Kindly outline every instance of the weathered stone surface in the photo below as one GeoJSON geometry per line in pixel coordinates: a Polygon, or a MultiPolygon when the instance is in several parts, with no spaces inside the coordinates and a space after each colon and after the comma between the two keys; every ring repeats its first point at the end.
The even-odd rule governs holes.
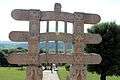
{"type": "MultiPolygon", "coordinates": [[[[100,55],[94,54],[78,54],[76,55],[72,54],[74,55],[64,54],[39,54],[39,59],[37,63],[38,63],[38,65],[42,63],[45,63],[47,61],[49,63],[62,63],[77,64],[99,64],[101,62],[101,58],[100,55]]],[[[8,58],[9,63],[16,64],[35,64],[35,63],[34,59],[38,57],[36,56],[30,56],[27,54],[11,54],[8,58]]]]}
{"type": "MultiPolygon", "coordinates": [[[[84,67],[86,66],[82,65],[72,64],[70,72],[70,80],[86,80],[86,76],[82,74],[85,74],[85,68],[84,67]]],[[[84,32],[84,20],[83,19],[79,19],[78,14],[74,13],[74,18],[75,16],[73,26],[73,32],[76,38],[76,35],[83,34],[84,32]]],[[[74,46],[74,51],[76,55],[81,54],[83,54],[85,46],[86,45],[82,42],[80,42],[79,38],[77,39],[75,39],[74,46]]],[[[84,15],[79,15],[82,16],[84,15]]]]}
{"type": "Polygon", "coordinates": [[[61,7],[62,7],[60,3],[56,3],[54,9],[54,11],[45,11],[35,10],[29,9],[31,10],[17,9],[13,10],[11,14],[12,17],[17,20],[28,21],[29,21],[29,32],[21,31],[14,31],[10,33],[9,37],[12,41],[23,42],[28,42],[28,53],[24,54],[19,53],[11,54],[7,57],[8,62],[14,64],[27,64],[27,70],[26,74],[27,74],[26,80],[42,80],[42,76],[43,76],[42,72],[41,63],[47,63],[45,62],[52,63],[68,63],[72,65],[70,71],[70,77],[67,79],[72,80],[86,80],[86,64],[98,64],[101,62],[102,58],[97,54],[86,54],[84,50],[85,46],[85,44],[96,44],[100,43],[102,39],[100,35],[96,34],[92,34],[84,33],[84,24],[94,24],[99,22],[101,18],[100,17],[99,15],[95,14],[83,13],[77,12],[71,13],[65,12],[61,12],[61,7]],[[46,48],[48,44],[48,41],[55,41],[56,43],[56,54],[49,54],[48,52],[48,48],[45,50],[47,50],[47,54],[39,54],[39,42],[41,42],[42,41],[46,41],[46,48]],[[65,44],[65,53],[66,53],[66,42],[72,42],[74,47],[74,51],[73,54],[61,54],[58,53],[58,46],[57,41],[63,41],[65,44]],[[40,33],[40,21],[47,21],[47,26],[46,33],[40,33]],[[65,28],[64,32],[66,33],[58,33],[58,22],[60,21],[64,21],[65,23],[65,28]],[[56,21],[56,32],[49,32],[49,21],[56,21]],[[73,23],[73,34],[71,34],[67,33],[67,22],[73,23]]]}
{"type": "Polygon", "coordinates": [[[95,14],[83,13],[79,12],[75,12],[74,14],[77,18],[79,20],[84,20],[84,23],[87,24],[94,24],[98,23],[101,19],[99,15],[95,14]]]}
{"type": "Polygon", "coordinates": [[[30,36],[28,40],[28,56],[33,58],[30,59],[32,60],[28,60],[30,61],[28,62],[32,64],[28,64],[27,70],[26,75],[27,73],[27,80],[42,80],[42,69],[40,64],[38,65],[39,50],[39,39],[40,27],[40,23],[39,18],[40,20],[41,16],[39,13],[41,11],[37,10],[30,10],[29,15],[29,34],[30,36]]]}
{"type": "MultiPolygon", "coordinates": [[[[58,18],[56,18],[57,14],[56,16],[56,12],[52,11],[39,11],[38,9],[38,14],[39,12],[41,19],[40,17],[41,21],[54,21],[52,20],[57,21],[65,21],[73,23],[74,21],[74,14],[65,12],[57,13],[59,14],[58,18]]],[[[28,13],[32,10],[17,9],[16,9],[12,11],[12,14],[11,14],[14,19],[18,20],[22,20],[29,21],[30,19],[30,15],[29,17],[30,13],[28,13]]],[[[79,15],[83,15],[82,18],[83,20],[84,18],[84,23],[87,24],[94,24],[99,22],[100,20],[100,16],[96,14],[82,13],[78,13],[77,15],[79,20],[80,18],[81,20],[81,16],[79,15]]],[[[39,20],[39,17],[38,18],[39,20]]]]}
{"type": "Polygon", "coordinates": [[[38,15],[39,12],[39,17],[37,16],[36,15],[36,19],[40,19],[40,16],[41,16],[40,13],[41,13],[40,10],[31,10],[33,9],[29,10],[20,9],[16,9],[12,11],[11,14],[12,17],[17,20],[30,20],[31,18],[30,19],[31,15],[30,17],[30,11],[36,11],[38,15]]]}
{"type": "Polygon", "coordinates": [[[27,74],[26,80],[42,80],[43,73],[42,72],[42,67],[41,66],[39,67],[31,65],[27,67],[27,69],[26,76],[27,74]]]}
{"type": "MultiPolygon", "coordinates": [[[[77,40],[80,42],[84,42],[86,44],[97,44],[101,42],[102,40],[101,36],[98,34],[87,34],[89,33],[80,34],[76,35],[68,33],[61,33],[53,32],[50,32],[46,33],[40,33],[40,42],[48,40],[49,41],[56,41],[71,42],[75,42],[77,40]]],[[[29,32],[21,31],[14,31],[12,32],[11,32],[9,36],[10,40],[18,42],[27,42],[30,36],[29,32]]]]}
{"type": "Polygon", "coordinates": [[[12,31],[11,33],[10,31],[9,38],[11,41],[20,42],[27,42],[30,36],[30,33],[25,31],[12,31]]]}

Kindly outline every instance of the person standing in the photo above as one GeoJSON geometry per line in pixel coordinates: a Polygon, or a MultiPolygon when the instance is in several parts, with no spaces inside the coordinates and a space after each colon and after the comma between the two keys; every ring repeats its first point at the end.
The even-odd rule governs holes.
{"type": "Polygon", "coordinates": [[[53,72],[53,68],[51,63],[50,68],[52,74],[53,72]]]}

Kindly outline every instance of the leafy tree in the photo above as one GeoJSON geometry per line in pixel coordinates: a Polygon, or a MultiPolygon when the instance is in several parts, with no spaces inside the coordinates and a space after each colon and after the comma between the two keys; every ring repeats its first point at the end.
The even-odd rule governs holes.
{"type": "Polygon", "coordinates": [[[16,48],[20,50],[25,49],[21,47],[18,47],[16,48]]]}
{"type": "Polygon", "coordinates": [[[120,26],[118,25],[114,22],[109,22],[111,23],[101,23],[96,25],[89,29],[88,28],[88,33],[99,34],[102,36],[102,42],[99,44],[91,44],[87,45],[85,49],[87,53],[88,52],[91,53],[93,52],[101,55],[102,59],[101,63],[96,65],[88,65],[88,70],[93,72],[95,71],[101,75],[100,79],[102,80],[106,80],[106,76],[109,75],[120,75],[120,26]]]}
{"type": "Polygon", "coordinates": [[[4,52],[4,54],[8,54],[8,51],[10,50],[6,49],[2,49],[2,52],[4,52]]]}
{"type": "Polygon", "coordinates": [[[17,52],[25,53],[29,51],[28,50],[24,48],[20,47],[19,47],[15,50],[17,50],[17,52]]]}
{"type": "Polygon", "coordinates": [[[0,51],[0,66],[5,67],[9,65],[9,64],[6,58],[5,57],[4,52],[2,51],[0,51]]]}

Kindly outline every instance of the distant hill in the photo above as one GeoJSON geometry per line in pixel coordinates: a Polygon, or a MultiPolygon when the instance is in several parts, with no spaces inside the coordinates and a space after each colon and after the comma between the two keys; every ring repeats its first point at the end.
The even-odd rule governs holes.
{"type": "MultiPolygon", "coordinates": [[[[24,48],[28,48],[28,43],[26,42],[27,43],[23,42],[18,42],[4,41],[0,41],[0,49],[7,48],[8,49],[21,47],[24,48]]],[[[56,46],[55,42],[49,42],[48,44],[48,48],[51,50],[55,50],[56,46]]],[[[60,50],[64,50],[64,43],[60,41],[58,43],[58,49],[60,50]]],[[[40,44],[40,48],[44,50],[46,49],[46,43],[45,42],[41,42],[40,44]]],[[[67,49],[72,49],[72,44],[69,43],[67,47],[69,48],[67,49]]]]}
{"type": "Polygon", "coordinates": [[[23,48],[27,48],[27,43],[23,43],[19,42],[21,43],[17,42],[5,41],[0,41],[0,49],[7,48],[7,49],[11,48],[9,49],[13,48],[22,47],[23,48]]]}

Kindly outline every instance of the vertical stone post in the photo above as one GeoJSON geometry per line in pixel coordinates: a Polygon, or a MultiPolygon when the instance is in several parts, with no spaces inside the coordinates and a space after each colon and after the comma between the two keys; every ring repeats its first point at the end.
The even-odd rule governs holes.
{"type": "Polygon", "coordinates": [[[46,63],[48,63],[47,60],[47,56],[49,53],[49,51],[48,42],[49,44],[48,37],[49,32],[48,34],[49,30],[49,21],[47,21],[47,25],[45,26],[47,26],[46,31],[46,35],[47,33],[46,38],[46,63]]]}
{"type": "Polygon", "coordinates": [[[47,33],[46,40],[46,53],[47,55],[49,53],[48,42],[49,44],[48,40],[48,36],[49,32],[48,34],[49,30],[49,21],[47,21],[47,25],[46,32],[47,33]]]}
{"type": "MultiPolygon", "coordinates": [[[[67,22],[64,22],[64,33],[67,34],[67,22]]],[[[64,42],[65,48],[64,52],[66,55],[67,51],[67,44],[68,44],[66,40],[64,42]]]]}
{"type": "MultiPolygon", "coordinates": [[[[58,50],[58,41],[56,39],[55,43],[56,47],[55,52],[57,55],[59,51],[58,50]]],[[[56,33],[58,33],[58,21],[56,21],[56,33]]]]}
{"type": "Polygon", "coordinates": [[[39,16],[40,18],[40,11],[36,10],[30,10],[29,17],[30,22],[29,23],[29,29],[30,37],[28,43],[29,47],[28,45],[28,55],[32,57],[32,62],[33,60],[35,64],[28,65],[27,70],[27,80],[42,80],[42,75],[43,77],[42,72],[42,68],[40,64],[39,66],[38,56],[39,58],[38,54],[39,56],[39,41],[40,27],[40,23],[39,18],[40,20],[39,16]]]}
{"type": "MultiPolygon", "coordinates": [[[[73,29],[74,33],[73,32],[74,36],[74,41],[75,41],[73,45],[74,45],[74,53],[76,53],[72,55],[76,55],[76,56],[80,54],[84,54],[84,48],[85,46],[83,42],[82,43],[82,39],[83,38],[79,37],[79,35],[84,33],[84,18],[83,20],[84,15],[83,14],[79,15],[81,17],[79,18],[77,14],[78,13],[74,13],[74,17],[75,15],[74,19],[75,17],[73,25],[74,31],[73,29]]],[[[72,64],[71,68],[70,71],[71,69],[70,74],[70,80],[86,80],[85,72],[84,69],[84,65],[73,64],[75,65],[72,64]]]]}
{"type": "MultiPolygon", "coordinates": [[[[57,34],[58,30],[58,22],[57,18],[59,17],[59,13],[61,12],[61,4],[60,3],[56,3],[54,7],[54,11],[56,12],[56,17],[55,15],[56,19],[56,29],[55,31],[57,34]]],[[[56,48],[55,53],[58,54],[58,41],[55,41],[56,48]]]]}

